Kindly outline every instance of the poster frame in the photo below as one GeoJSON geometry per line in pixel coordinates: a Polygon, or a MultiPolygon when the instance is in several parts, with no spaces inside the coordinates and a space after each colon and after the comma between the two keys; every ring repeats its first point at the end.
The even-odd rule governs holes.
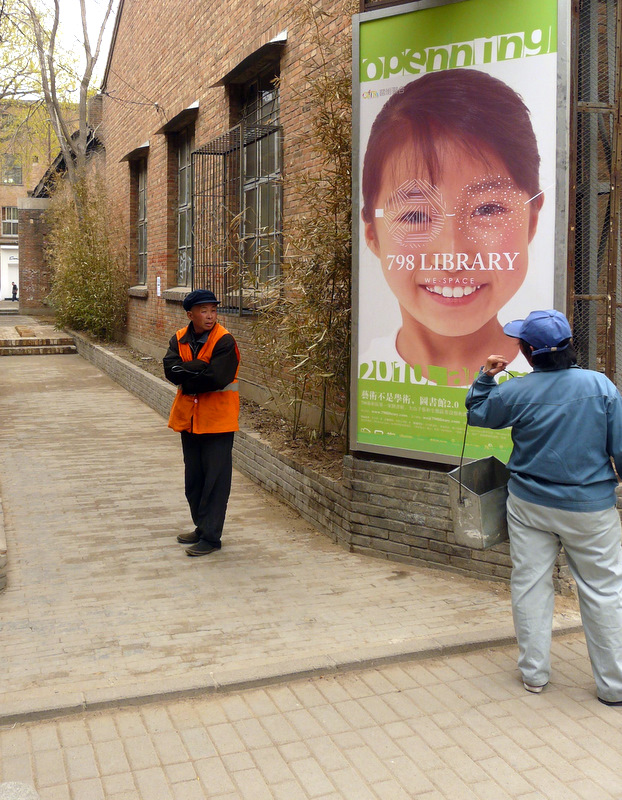
{"type": "MultiPolygon", "coordinates": [[[[359,75],[360,53],[360,27],[366,22],[442,6],[473,2],[473,0],[420,0],[356,14],[352,17],[352,261],[352,304],[351,373],[349,447],[351,453],[357,452],[390,456],[434,464],[457,465],[461,459],[457,456],[398,448],[358,441],[358,430],[359,275],[360,253],[360,142],[361,84],[359,75]]],[[[567,297],[569,197],[570,185],[570,167],[571,61],[571,8],[565,0],[557,0],[558,41],[557,50],[557,117],[555,173],[556,177],[556,206],[554,220],[554,258],[553,281],[554,307],[566,313],[567,297]]],[[[474,460],[466,457],[465,462],[474,460]]]]}

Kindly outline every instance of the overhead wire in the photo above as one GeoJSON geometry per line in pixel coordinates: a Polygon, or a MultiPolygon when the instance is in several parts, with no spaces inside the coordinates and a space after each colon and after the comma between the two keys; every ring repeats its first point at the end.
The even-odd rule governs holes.
{"type": "Polygon", "coordinates": [[[121,100],[120,98],[116,98],[107,92],[101,92],[112,99],[118,100],[122,102],[140,105],[149,105],[155,107],[158,112],[160,111],[166,115],[163,107],[157,102],[153,100],[130,84],[110,67],[108,71],[112,74],[126,86],[138,95],[144,98],[148,102],[144,103],[141,103],[137,101],[125,100],[121,100]]]}

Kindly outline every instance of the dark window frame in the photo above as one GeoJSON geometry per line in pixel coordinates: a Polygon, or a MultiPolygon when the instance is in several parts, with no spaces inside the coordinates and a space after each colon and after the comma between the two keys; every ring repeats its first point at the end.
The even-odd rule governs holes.
{"type": "Polygon", "coordinates": [[[137,197],[136,230],[137,240],[137,281],[138,285],[145,285],[147,282],[147,253],[148,249],[147,238],[148,229],[147,206],[147,158],[139,160],[136,165],[137,197]]]}
{"type": "Polygon", "coordinates": [[[18,237],[18,207],[14,206],[2,206],[2,218],[1,222],[2,226],[1,231],[3,237],[18,237]],[[7,212],[15,212],[10,214],[7,212]]]}
{"type": "Polygon", "coordinates": [[[177,134],[177,229],[177,286],[192,286],[192,155],[194,147],[194,130],[192,126],[184,129],[177,134]]]}

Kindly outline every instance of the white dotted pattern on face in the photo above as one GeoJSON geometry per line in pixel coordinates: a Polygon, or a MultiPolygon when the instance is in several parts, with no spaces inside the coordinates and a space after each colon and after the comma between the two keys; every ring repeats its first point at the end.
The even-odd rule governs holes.
{"type": "Polygon", "coordinates": [[[523,194],[508,177],[490,175],[479,179],[461,189],[455,209],[451,214],[445,207],[442,196],[438,188],[421,179],[409,179],[391,193],[383,209],[378,209],[375,216],[383,218],[391,237],[398,245],[416,247],[434,241],[449,218],[456,218],[458,228],[465,237],[478,245],[493,247],[501,234],[516,227],[524,204],[523,194]]]}
{"type": "Polygon", "coordinates": [[[463,188],[456,211],[461,229],[469,241],[494,247],[500,236],[509,231],[516,229],[525,203],[524,194],[510,179],[499,176],[491,176],[463,188]]]}

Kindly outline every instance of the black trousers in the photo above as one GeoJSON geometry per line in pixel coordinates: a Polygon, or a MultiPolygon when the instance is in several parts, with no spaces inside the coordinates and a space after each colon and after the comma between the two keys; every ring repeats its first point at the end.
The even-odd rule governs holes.
{"type": "Polygon", "coordinates": [[[189,505],[192,519],[202,539],[218,549],[221,545],[221,539],[231,487],[232,473],[232,452],[234,433],[206,434],[195,434],[181,431],[181,438],[185,469],[185,492],[189,505]]]}

